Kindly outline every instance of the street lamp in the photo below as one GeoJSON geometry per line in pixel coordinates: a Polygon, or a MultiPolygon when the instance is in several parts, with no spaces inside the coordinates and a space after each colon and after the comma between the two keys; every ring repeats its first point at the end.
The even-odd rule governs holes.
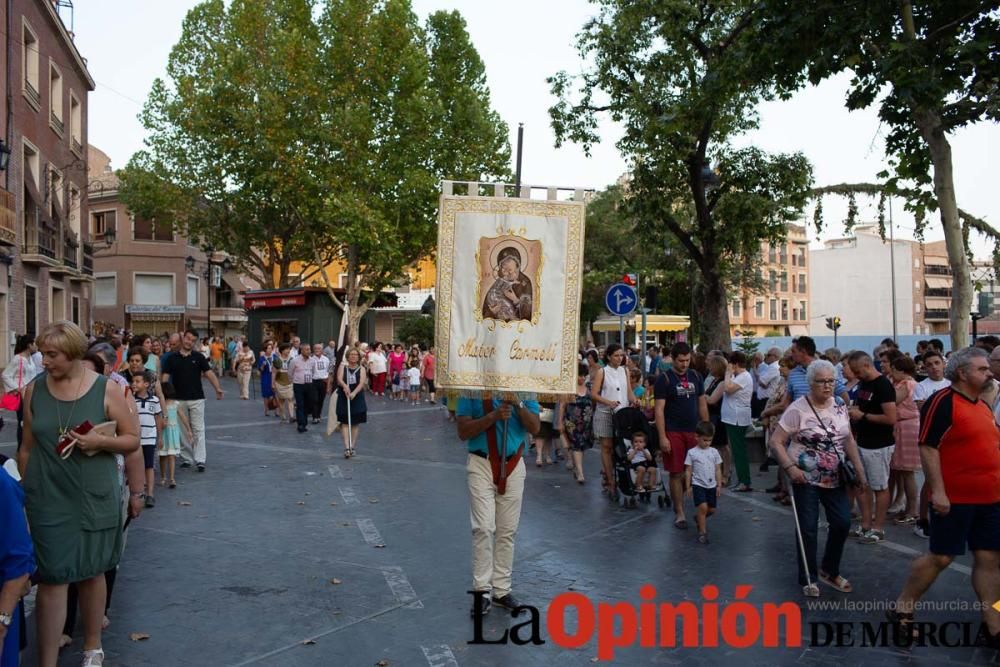
{"type": "Polygon", "coordinates": [[[116,240],[116,228],[112,227],[105,230],[104,235],[104,240],[106,247],[110,248],[114,244],[116,240]]]}
{"type": "Polygon", "coordinates": [[[7,280],[8,289],[12,286],[14,256],[9,252],[4,252],[0,253],[0,263],[6,266],[7,280]]]}
{"type": "MultiPolygon", "coordinates": [[[[231,271],[234,267],[234,263],[227,257],[220,261],[213,260],[215,249],[210,246],[205,248],[207,267],[202,275],[206,280],[207,306],[207,325],[208,335],[212,336],[211,310],[212,312],[212,283],[213,277],[212,273],[213,267],[217,266],[221,268],[223,274],[231,271]]],[[[196,259],[190,255],[185,258],[185,266],[189,272],[195,271],[196,259]]]]}

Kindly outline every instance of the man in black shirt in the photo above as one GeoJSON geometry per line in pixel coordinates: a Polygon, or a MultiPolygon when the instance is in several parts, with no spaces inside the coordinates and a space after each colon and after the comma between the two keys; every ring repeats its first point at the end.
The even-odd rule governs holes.
{"type": "Polygon", "coordinates": [[[182,336],[180,349],[165,359],[162,368],[162,382],[171,382],[175,389],[180,411],[184,412],[190,425],[194,439],[186,450],[182,449],[182,467],[190,467],[193,459],[199,472],[204,472],[206,460],[205,431],[204,415],[205,411],[205,398],[202,386],[202,375],[214,386],[217,400],[223,399],[223,391],[218,379],[205,356],[193,350],[194,345],[198,339],[197,333],[189,329],[182,336]]]}
{"type": "Polygon", "coordinates": [[[854,534],[862,543],[874,544],[884,540],[883,526],[890,501],[889,484],[890,463],[895,444],[893,428],[896,422],[896,393],[891,381],[875,369],[872,358],[864,352],[854,352],[847,358],[851,370],[859,380],[856,403],[850,407],[849,412],[869,487],[874,494],[874,520],[872,496],[869,492],[862,493],[859,499],[862,513],[860,530],[855,530],[854,534]]]}

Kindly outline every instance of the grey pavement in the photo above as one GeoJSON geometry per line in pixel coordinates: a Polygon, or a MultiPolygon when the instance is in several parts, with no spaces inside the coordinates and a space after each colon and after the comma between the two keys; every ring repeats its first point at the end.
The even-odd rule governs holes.
{"type": "MultiPolygon", "coordinates": [[[[703,602],[702,586],[713,583],[720,589],[720,610],[734,600],[737,585],[752,585],[747,601],[758,609],[767,602],[803,602],[795,574],[795,543],[791,513],[762,493],[724,495],[710,525],[711,545],[697,545],[693,528],[682,532],[672,526],[673,513],[652,503],[628,510],[600,497],[598,453],[586,454],[587,484],[579,486],[561,464],[538,469],[530,457],[514,570],[514,591],[524,603],[539,607],[542,645],[472,645],[470,543],[464,448],[441,406],[411,406],[369,397],[369,422],[362,429],[356,458],[344,460],[339,435],[324,437],[324,423],[303,434],[262,415],[261,402],[236,400],[235,383],[226,379],[227,399],[207,401],[208,471],[177,468],[178,489],[156,489],[158,504],[131,525],[105,637],[106,665],[454,666],[585,665],[597,662],[596,635],[578,649],[563,649],[551,641],[544,611],[554,597],[571,590],[598,602],[639,604],[639,587],[652,583],[658,603],[703,602]],[[133,632],[150,636],[134,641],[133,632]]],[[[1000,664],[997,652],[972,648],[810,647],[808,622],[880,622],[883,612],[804,608],[802,646],[797,648],[643,648],[637,645],[617,650],[612,665],[745,663],[758,665],[1000,664]]],[[[889,527],[889,543],[875,546],[848,543],[842,569],[857,591],[849,597],[824,587],[822,601],[884,602],[895,598],[913,557],[927,545],[905,528],[889,527]]],[[[972,604],[968,557],[943,574],[926,599],[943,603],[972,604]]],[[[483,622],[484,639],[493,640],[528,617],[513,618],[496,607],[483,622]]],[[[921,620],[978,622],[978,611],[922,611],[921,620]]],[[[80,630],[59,665],[80,664],[80,630]]],[[[12,454],[13,427],[0,439],[0,451],[12,454]]],[[[770,485],[774,471],[753,481],[759,489],[770,485]]],[[[567,632],[576,632],[576,615],[567,616],[567,632]]]]}

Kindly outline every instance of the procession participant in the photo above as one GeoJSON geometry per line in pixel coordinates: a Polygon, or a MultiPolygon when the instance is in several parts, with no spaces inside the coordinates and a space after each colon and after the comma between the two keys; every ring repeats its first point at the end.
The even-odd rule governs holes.
{"type": "Polygon", "coordinates": [[[336,379],[339,387],[336,409],[337,420],[341,425],[341,432],[344,444],[345,458],[351,458],[355,452],[360,425],[367,422],[367,410],[364,392],[367,381],[367,372],[360,363],[360,351],[351,347],[346,352],[336,375],[336,379]]]}
{"type": "Polygon", "coordinates": [[[625,367],[625,352],[619,344],[608,345],[604,358],[606,366],[597,370],[592,384],[591,395],[596,405],[593,422],[594,435],[600,441],[604,489],[612,496],[615,492],[615,483],[612,452],[613,444],[613,414],[636,402],[628,373],[625,367]]]}
{"type": "Polygon", "coordinates": [[[163,363],[161,382],[170,382],[174,385],[180,409],[190,425],[195,439],[186,450],[182,449],[182,467],[190,467],[193,461],[199,472],[205,472],[207,455],[205,437],[205,397],[202,385],[202,377],[208,380],[215,390],[217,400],[222,400],[224,393],[219,382],[208,361],[203,355],[192,350],[198,337],[194,330],[189,329],[182,335],[180,349],[163,363]]]}
{"type": "MultiPolygon", "coordinates": [[[[45,373],[29,387],[26,397],[24,445],[18,455],[25,493],[25,504],[38,564],[39,585],[37,600],[39,663],[46,667],[57,665],[59,642],[66,613],[67,585],[78,583],[85,629],[84,664],[102,664],[101,628],[106,596],[105,572],[118,564],[122,548],[122,502],[118,469],[113,453],[127,455],[139,450],[138,422],[124,394],[104,377],[84,367],[82,358],[88,348],[85,336],[76,325],[63,321],[48,325],[37,338],[42,351],[45,373]],[[87,420],[96,425],[111,420],[117,422],[117,435],[104,435],[94,431],[79,433],[72,430],[87,420]],[[57,452],[57,446],[68,434],[76,443],[65,460],[57,452]]],[[[131,491],[130,514],[138,517],[143,505],[143,475],[140,458],[126,456],[126,465],[130,465],[127,477],[131,491]]]]}
{"type": "Polygon", "coordinates": [[[251,377],[255,361],[255,357],[253,352],[245,341],[241,341],[241,345],[237,352],[234,363],[240,388],[240,396],[241,400],[249,400],[249,393],[251,377]]]}
{"type": "Polygon", "coordinates": [[[931,515],[929,553],[914,559],[910,574],[896,602],[895,609],[888,612],[889,619],[908,631],[914,630],[914,608],[942,571],[969,548],[973,553],[972,583],[981,605],[983,619],[990,636],[985,640],[994,648],[1000,648],[1000,613],[992,606],[1000,597],[1000,444],[1000,432],[989,409],[980,398],[982,390],[992,378],[986,352],[979,348],[966,348],[954,353],[948,361],[945,374],[952,384],[934,394],[921,408],[919,442],[922,465],[931,489],[931,515]]]}
{"type": "Polygon", "coordinates": [[[302,344],[299,356],[292,358],[289,368],[293,391],[298,432],[303,433],[307,431],[307,416],[312,409],[313,399],[313,376],[315,369],[316,361],[311,355],[311,347],[307,344],[302,344]]]}
{"type": "Polygon", "coordinates": [[[527,434],[535,435],[540,431],[539,404],[535,401],[460,398],[457,407],[458,437],[468,443],[467,480],[470,495],[473,556],[472,560],[473,590],[489,593],[475,598],[472,615],[488,613],[493,603],[512,610],[521,605],[512,593],[512,570],[514,550],[514,539],[519,523],[526,470],[523,459],[524,447],[527,434]],[[505,459],[506,467],[501,469],[501,458],[505,459]]]}
{"type": "Polygon", "coordinates": [[[329,383],[329,379],[331,364],[329,359],[323,352],[323,348],[322,344],[318,343],[313,345],[313,353],[312,357],[314,361],[313,377],[312,400],[311,411],[313,424],[319,424],[323,406],[329,383]]]}

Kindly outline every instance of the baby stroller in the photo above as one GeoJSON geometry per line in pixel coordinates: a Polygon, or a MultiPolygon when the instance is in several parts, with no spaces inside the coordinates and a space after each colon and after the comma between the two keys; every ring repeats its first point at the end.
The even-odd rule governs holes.
{"type": "Polygon", "coordinates": [[[614,500],[623,499],[623,504],[627,507],[636,507],[639,500],[646,503],[650,503],[652,494],[657,494],[657,505],[661,508],[669,505],[669,497],[665,491],[662,474],[657,475],[658,480],[654,489],[641,494],[637,493],[635,483],[635,474],[626,453],[631,446],[632,433],[641,432],[646,434],[647,448],[652,455],[655,470],[659,448],[654,445],[657,441],[654,430],[640,409],[629,407],[620,410],[614,414],[613,421],[614,432],[613,463],[615,479],[615,488],[611,495],[614,500]]]}

